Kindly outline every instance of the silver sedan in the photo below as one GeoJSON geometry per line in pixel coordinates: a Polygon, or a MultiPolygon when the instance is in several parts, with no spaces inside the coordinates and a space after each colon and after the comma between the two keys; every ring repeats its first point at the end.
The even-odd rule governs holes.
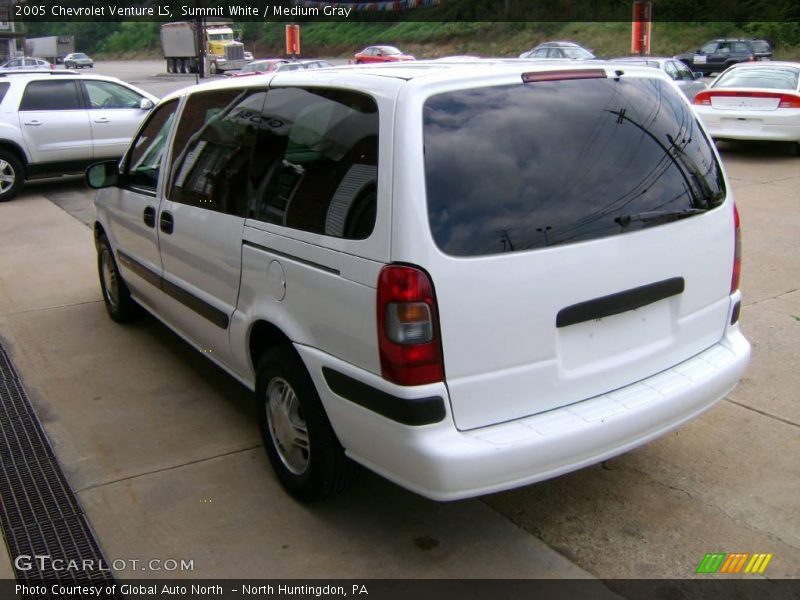
{"type": "Polygon", "coordinates": [[[615,59],[613,62],[623,62],[629,64],[633,64],[649,66],[660,70],[666,73],[678,86],[690,101],[700,92],[706,89],[707,85],[701,80],[702,74],[700,73],[695,74],[684,64],[680,61],[674,58],[668,57],[634,56],[615,59]]]}

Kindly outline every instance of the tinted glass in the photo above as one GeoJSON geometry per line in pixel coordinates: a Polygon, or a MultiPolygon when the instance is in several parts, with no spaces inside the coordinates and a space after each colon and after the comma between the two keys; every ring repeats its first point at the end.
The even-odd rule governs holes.
{"type": "Polygon", "coordinates": [[[249,164],[257,128],[266,94],[265,90],[249,90],[225,89],[191,95],[185,105],[176,134],[173,151],[173,181],[167,198],[173,201],[243,217],[246,203],[249,164]]]}
{"type": "Polygon", "coordinates": [[[765,67],[763,68],[742,68],[734,69],[720,76],[714,83],[712,87],[716,88],[739,87],[749,87],[775,89],[798,90],[798,77],[800,70],[791,68],[765,67]]]}
{"type": "Polygon", "coordinates": [[[589,240],[658,225],[672,218],[663,213],[716,207],[724,198],[723,179],[709,142],[703,134],[690,107],[667,81],[623,77],[519,84],[450,92],[430,97],[424,105],[424,161],[429,219],[434,239],[443,252],[463,256],[493,254],[589,240]],[[659,217],[643,214],[658,210],[659,217]]]}
{"type": "Polygon", "coordinates": [[[85,80],[83,83],[89,98],[90,107],[94,109],[130,109],[139,108],[141,102],[142,96],[123,86],[110,82],[85,80]]]}
{"type": "Polygon", "coordinates": [[[582,48],[572,47],[566,47],[561,49],[563,53],[567,58],[578,59],[589,59],[594,58],[594,55],[582,48]]]}
{"type": "Polygon", "coordinates": [[[20,106],[19,111],[56,110],[72,110],[84,108],[79,96],[77,84],[74,80],[48,80],[44,81],[34,81],[29,83],[26,88],[20,106]]]}
{"type": "Polygon", "coordinates": [[[708,43],[702,47],[701,52],[704,53],[712,53],[716,51],[719,44],[716,42],[710,42],[708,43]]]}
{"type": "Polygon", "coordinates": [[[751,51],[749,44],[741,42],[737,42],[732,45],[733,49],[733,52],[740,53],[746,53],[751,51]]]}
{"type": "Polygon", "coordinates": [[[174,100],[167,104],[157,107],[151,114],[140,132],[135,139],[125,163],[124,170],[125,174],[124,181],[126,185],[155,192],[158,182],[161,165],[161,160],[166,146],[166,142],[178,103],[174,100]]]}
{"type": "Polygon", "coordinates": [[[1,104],[9,88],[9,82],[0,82],[0,102],[1,104]]]}
{"type": "Polygon", "coordinates": [[[671,61],[677,72],[679,79],[684,80],[690,81],[694,80],[694,75],[692,71],[683,63],[679,61],[671,61]]]}
{"type": "Polygon", "coordinates": [[[283,226],[324,235],[354,239],[365,239],[372,231],[375,219],[378,154],[378,111],[374,100],[365,95],[341,90],[278,88],[269,91],[252,164],[252,193],[248,207],[248,217],[283,226]]]}

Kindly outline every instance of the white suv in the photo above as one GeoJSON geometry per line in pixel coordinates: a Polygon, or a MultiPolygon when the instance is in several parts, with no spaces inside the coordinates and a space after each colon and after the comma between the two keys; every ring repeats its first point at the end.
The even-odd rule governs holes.
{"type": "Polygon", "coordinates": [[[121,158],[141,122],[158,100],[155,96],[114,78],[109,77],[80,75],[63,71],[46,72],[12,72],[0,74],[0,202],[10,200],[20,192],[25,179],[82,172],[88,165],[100,159],[121,158]]]}
{"type": "Polygon", "coordinates": [[[122,162],[97,164],[86,173],[90,185],[99,189],[94,226],[103,298],[113,320],[128,321],[142,305],[255,393],[266,450],[280,481],[297,499],[319,499],[340,490],[352,475],[353,460],[426,497],[447,501],[525,485],[595,463],[656,438],[700,414],[733,389],[749,361],[750,346],[739,331],[739,221],[716,151],[683,95],[666,76],[649,67],[469,61],[341,68],[216,82],[171,94],[151,113],[122,162]]]}

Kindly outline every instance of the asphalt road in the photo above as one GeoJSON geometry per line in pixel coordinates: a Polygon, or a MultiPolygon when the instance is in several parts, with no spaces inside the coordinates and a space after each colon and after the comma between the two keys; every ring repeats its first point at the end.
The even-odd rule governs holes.
{"type": "MultiPolygon", "coordinates": [[[[709,412],[677,432],[620,457],[550,481],[482,499],[493,510],[540,539],[594,575],[605,578],[690,578],[707,552],[773,552],[766,577],[800,577],[800,417],[798,357],[800,353],[800,203],[800,157],[793,156],[786,144],[728,144],[719,145],[742,220],[744,252],[742,282],[744,301],[741,326],[754,347],[752,364],[738,388],[709,412]]],[[[195,81],[193,75],[167,75],[161,61],[136,63],[99,63],[94,71],[118,76],[159,96],[195,81]]],[[[84,222],[89,222],[91,194],[75,178],[33,183],[27,189],[42,194],[84,222]]],[[[194,362],[191,349],[174,350],[180,360],[194,362]]]]}

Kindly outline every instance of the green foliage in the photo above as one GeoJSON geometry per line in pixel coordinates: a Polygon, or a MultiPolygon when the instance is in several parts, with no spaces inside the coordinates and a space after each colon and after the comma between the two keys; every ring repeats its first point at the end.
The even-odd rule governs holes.
{"type": "Polygon", "coordinates": [[[159,23],[126,21],[121,23],[121,27],[103,40],[99,45],[98,50],[102,52],[120,54],[153,50],[159,53],[160,49],[159,32],[159,23]]]}
{"type": "Polygon", "coordinates": [[[26,23],[26,33],[28,37],[37,37],[57,35],[64,36],[73,34],[75,41],[75,50],[91,54],[97,52],[105,39],[112,35],[122,27],[122,23],[118,22],[54,22],[26,23]]]}
{"type": "Polygon", "coordinates": [[[751,22],[744,24],[743,29],[747,32],[748,36],[766,39],[775,45],[796,46],[800,45],[800,22],[751,22]]]}
{"type": "MultiPolygon", "coordinates": [[[[555,39],[570,39],[592,49],[599,56],[616,56],[629,53],[631,24],[628,20],[618,22],[498,21],[493,22],[473,20],[468,15],[506,7],[505,3],[492,0],[477,0],[472,2],[448,1],[433,9],[425,9],[413,15],[434,15],[429,10],[447,9],[453,17],[435,21],[403,20],[389,21],[400,17],[391,13],[380,15],[388,20],[372,22],[348,22],[322,21],[301,23],[303,56],[351,56],[354,52],[372,44],[393,44],[420,57],[433,57],[451,54],[474,54],[486,56],[515,56],[543,41],[555,39]]],[[[652,52],[658,55],[671,55],[694,50],[708,40],[718,37],[757,37],[769,40],[775,49],[777,59],[795,59],[800,58],[800,22],[775,20],[759,22],[666,22],[659,20],[653,25],[652,52]]],[[[27,36],[75,35],[77,51],[118,55],[135,54],[161,57],[158,35],[159,23],[131,22],[109,22],[27,23],[27,36]]],[[[260,56],[284,54],[284,22],[242,22],[235,27],[242,30],[242,40],[248,49],[257,48],[260,56]]],[[[551,8],[571,4],[586,10],[605,10],[604,0],[552,0],[545,4],[551,8]]],[[[697,0],[671,0],[670,7],[657,2],[658,17],[663,18],[666,10],[698,10],[697,0]]],[[[508,0],[508,11],[521,10],[525,0],[508,0]]],[[[773,0],[777,9],[765,8],[765,16],[775,10],[782,11],[783,0],[773,0]]],[[[744,5],[753,0],[736,0],[744,5]]]]}

